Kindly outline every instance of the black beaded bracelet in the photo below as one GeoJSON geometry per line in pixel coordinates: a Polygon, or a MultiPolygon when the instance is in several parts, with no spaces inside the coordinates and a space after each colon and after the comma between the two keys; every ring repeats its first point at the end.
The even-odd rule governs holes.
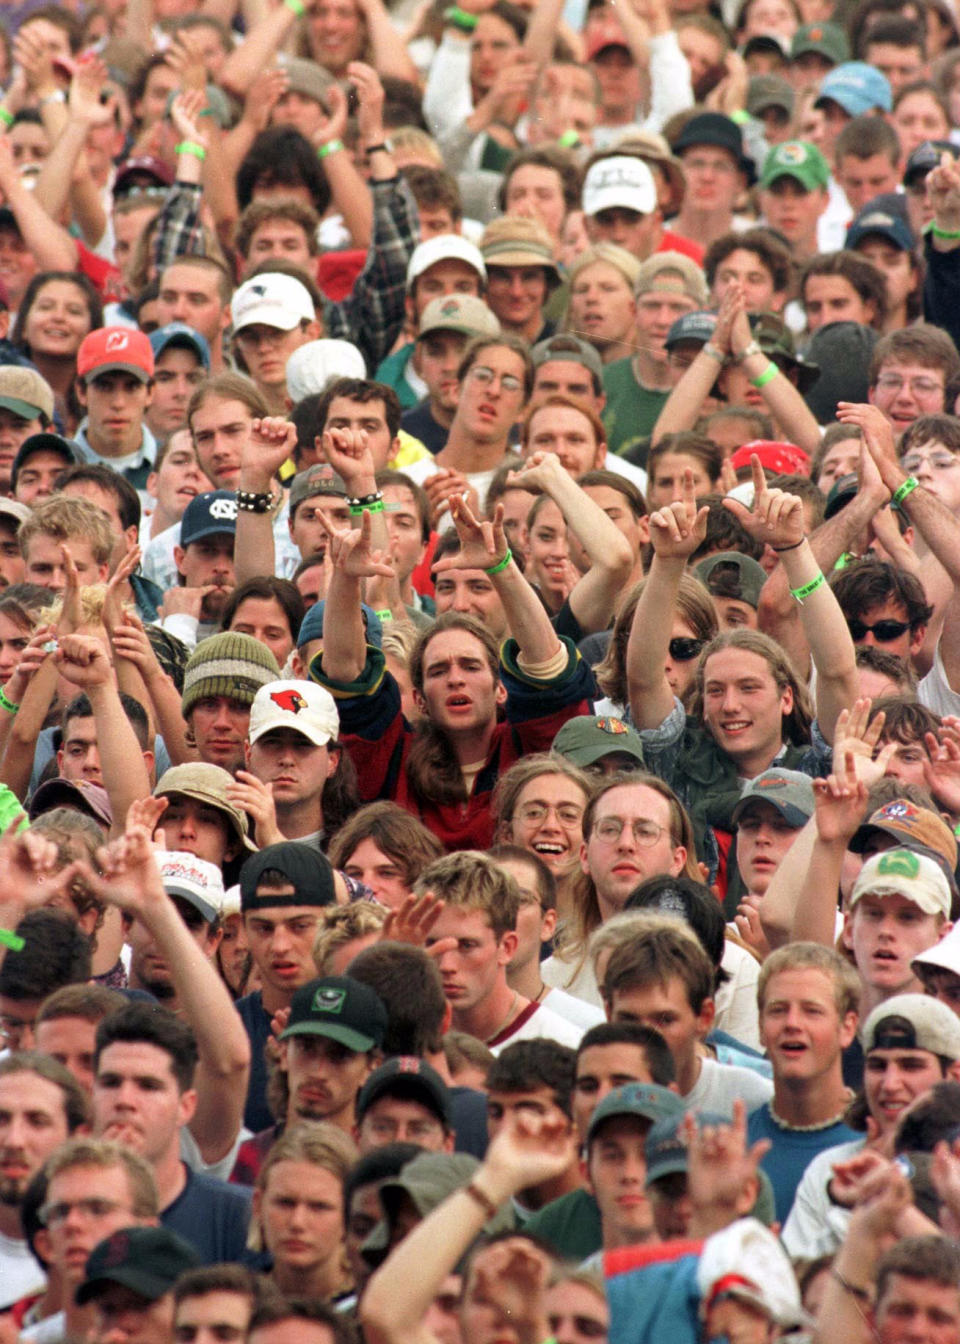
{"type": "Polygon", "coordinates": [[[389,145],[385,142],[380,142],[374,145],[368,146],[365,150],[365,157],[369,157],[378,152],[384,152],[388,153],[392,152],[389,145]]]}
{"type": "Polygon", "coordinates": [[[383,492],[378,490],[363,497],[356,497],[348,498],[348,506],[352,509],[360,509],[379,502],[383,501],[383,492]]]}
{"type": "Polygon", "coordinates": [[[275,496],[273,492],[263,493],[237,490],[237,510],[247,511],[258,514],[268,513],[275,502],[275,496]]]}

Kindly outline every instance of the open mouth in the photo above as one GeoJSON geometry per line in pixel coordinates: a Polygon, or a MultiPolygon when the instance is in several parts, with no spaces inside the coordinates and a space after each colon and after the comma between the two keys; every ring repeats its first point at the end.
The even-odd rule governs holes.
{"type": "Polygon", "coordinates": [[[534,843],[533,848],[537,854],[547,857],[560,856],[566,852],[566,847],[560,843],[556,843],[539,841],[534,843]]]}
{"type": "Polygon", "coordinates": [[[731,734],[743,732],[751,726],[750,721],[746,720],[732,720],[721,723],[721,728],[724,733],[731,734]]]}
{"type": "Polygon", "coordinates": [[[448,697],[445,703],[448,709],[457,710],[465,710],[472,707],[472,702],[469,697],[456,695],[448,697]]]}

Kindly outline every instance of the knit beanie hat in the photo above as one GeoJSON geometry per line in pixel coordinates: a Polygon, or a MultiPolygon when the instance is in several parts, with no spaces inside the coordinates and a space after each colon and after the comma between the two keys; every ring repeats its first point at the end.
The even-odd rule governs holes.
{"type": "Polygon", "coordinates": [[[252,636],[235,632],[222,632],[200,642],[185,667],[182,700],[182,713],[185,719],[199,700],[209,697],[226,696],[251,705],[258,688],[280,678],[280,669],[272,652],[252,636]]]}

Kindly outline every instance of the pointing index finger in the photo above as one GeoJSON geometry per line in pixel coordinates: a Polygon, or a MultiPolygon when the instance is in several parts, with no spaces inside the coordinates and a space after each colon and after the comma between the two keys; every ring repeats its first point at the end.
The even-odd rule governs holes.
{"type": "Polygon", "coordinates": [[[750,460],[755,500],[766,489],[767,483],[763,467],[757,454],[753,453],[750,460]]]}

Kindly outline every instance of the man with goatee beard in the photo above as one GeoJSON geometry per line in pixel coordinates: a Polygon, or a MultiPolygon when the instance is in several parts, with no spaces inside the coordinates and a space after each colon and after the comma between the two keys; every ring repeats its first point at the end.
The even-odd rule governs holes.
{"type": "Polygon", "coordinates": [[[78,1083],[62,1064],[38,1051],[15,1052],[0,1061],[0,1313],[22,1298],[43,1288],[45,1277],[22,1235],[20,1209],[27,1186],[57,1146],[88,1122],[87,1102],[78,1083]]]}

